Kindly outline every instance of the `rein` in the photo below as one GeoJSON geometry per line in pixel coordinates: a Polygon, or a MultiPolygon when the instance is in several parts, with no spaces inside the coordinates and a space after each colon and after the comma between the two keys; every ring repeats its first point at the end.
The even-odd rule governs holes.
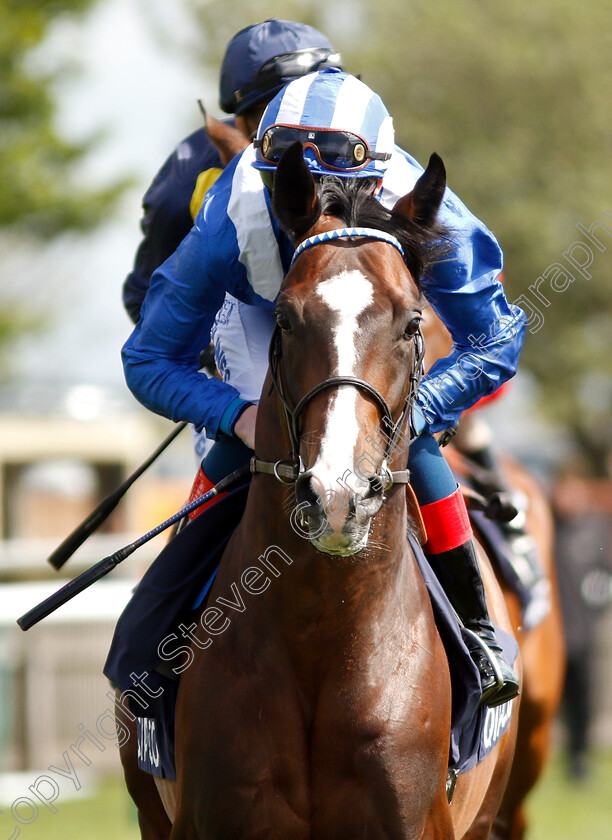
{"type": "MultiPolygon", "coordinates": [[[[423,370],[424,343],[420,329],[413,336],[416,348],[413,355],[409,391],[399,416],[395,423],[385,398],[377,389],[365,380],[352,376],[337,376],[326,379],[314,386],[292,406],[284,386],[281,368],[282,352],[282,331],[276,324],[271,339],[269,353],[269,365],[272,378],[272,386],[277,392],[284,410],[291,446],[291,457],[274,462],[265,462],[253,457],[250,471],[274,475],[280,482],[290,484],[307,474],[300,456],[300,431],[299,422],[302,412],[315,396],[328,389],[349,386],[356,388],[372,398],[381,411],[381,425],[385,425],[387,442],[384,452],[380,478],[386,491],[394,484],[409,484],[409,470],[391,471],[388,464],[408,422],[413,437],[415,433],[413,418],[413,410],[423,370]]],[[[291,265],[307,249],[315,245],[327,243],[335,239],[359,236],[377,239],[386,242],[396,248],[405,260],[404,252],[398,240],[385,232],[367,228],[354,227],[337,229],[310,237],[302,242],[296,250],[291,265]]]]}

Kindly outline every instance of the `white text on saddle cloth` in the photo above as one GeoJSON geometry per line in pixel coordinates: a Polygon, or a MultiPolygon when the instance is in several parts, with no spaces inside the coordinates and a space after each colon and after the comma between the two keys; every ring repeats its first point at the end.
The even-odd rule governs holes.
{"type": "Polygon", "coordinates": [[[148,769],[150,765],[157,770],[160,766],[160,759],[155,721],[156,720],[138,717],[137,720],[138,731],[137,736],[138,760],[140,766],[144,765],[148,769]]]}
{"type": "Polygon", "coordinates": [[[493,708],[487,708],[483,730],[483,741],[485,750],[488,751],[495,745],[507,728],[512,715],[513,705],[513,700],[493,708]]]}

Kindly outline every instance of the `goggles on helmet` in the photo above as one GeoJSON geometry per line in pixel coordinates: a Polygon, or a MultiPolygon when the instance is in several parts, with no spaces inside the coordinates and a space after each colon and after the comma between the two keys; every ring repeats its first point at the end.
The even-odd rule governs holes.
{"type": "Polygon", "coordinates": [[[378,160],[385,161],[391,159],[391,154],[372,151],[364,138],[352,132],[328,128],[306,128],[298,126],[276,124],[267,128],[260,139],[255,139],[253,143],[265,161],[275,166],[279,161],[282,154],[291,144],[298,140],[302,142],[304,149],[312,149],[319,163],[327,169],[345,172],[359,170],[366,166],[369,160],[378,160]]]}
{"type": "Polygon", "coordinates": [[[252,91],[257,90],[268,91],[290,79],[294,79],[328,67],[342,68],[342,62],[340,54],[326,48],[307,48],[272,57],[262,64],[252,82],[235,92],[236,101],[239,101],[252,91]]]}

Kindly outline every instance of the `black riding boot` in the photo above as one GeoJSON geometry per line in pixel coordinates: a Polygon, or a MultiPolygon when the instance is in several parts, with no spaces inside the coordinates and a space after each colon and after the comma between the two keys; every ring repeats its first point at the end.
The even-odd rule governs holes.
{"type": "Polygon", "coordinates": [[[519,692],[518,678],[513,668],[504,661],[500,645],[496,638],[488,610],[485,590],[479,567],[474,540],[470,540],[462,545],[441,553],[427,555],[434,572],[464,626],[471,633],[466,642],[480,673],[482,688],[481,705],[498,706],[517,696],[519,692]]]}

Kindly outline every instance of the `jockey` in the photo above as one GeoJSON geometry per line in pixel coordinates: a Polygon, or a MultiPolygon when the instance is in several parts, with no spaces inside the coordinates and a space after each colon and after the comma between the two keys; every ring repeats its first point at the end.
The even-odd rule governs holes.
{"type": "MultiPolygon", "coordinates": [[[[272,214],[270,195],[278,152],[300,133],[299,127],[323,128],[326,148],[307,148],[305,158],[314,175],[369,178],[381,202],[389,208],[412,187],[423,170],[413,158],[393,144],[392,120],[379,97],[355,78],[332,67],[303,77],[284,87],[266,108],[253,145],[233,159],[207,194],[192,230],[177,250],[153,275],[137,326],[122,350],[127,384],[147,408],[175,420],[188,420],[216,441],[211,454],[229,444],[247,460],[254,445],[256,404],[229,383],[200,375],[196,360],[228,292],[241,302],[254,305],[266,313],[248,343],[267,347],[272,330],[275,301],[295,249],[272,214]],[[375,156],[353,161],[346,174],[330,163],[347,131],[364,138],[375,156]],[[277,125],[290,126],[276,132],[277,125]]],[[[454,338],[451,353],[434,365],[420,387],[417,410],[418,436],[410,447],[409,469],[430,538],[425,548],[433,567],[464,626],[474,634],[473,655],[482,677],[483,703],[497,706],[518,694],[518,680],[512,668],[504,662],[489,615],[470,524],[460,491],[432,433],[452,427],[464,409],[514,375],[526,326],[522,311],[509,305],[497,277],[502,267],[502,254],[494,237],[448,189],[441,208],[441,220],[453,233],[454,254],[436,266],[422,284],[425,295],[454,338]],[[478,336],[477,350],[470,339],[478,336]]]]}

